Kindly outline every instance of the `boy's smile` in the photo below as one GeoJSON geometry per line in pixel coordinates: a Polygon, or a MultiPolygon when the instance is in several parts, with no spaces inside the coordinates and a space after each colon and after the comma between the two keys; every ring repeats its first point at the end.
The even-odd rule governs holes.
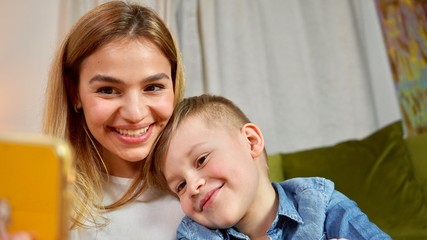
{"type": "Polygon", "coordinates": [[[213,204],[218,193],[224,185],[220,185],[220,186],[213,189],[207,192],[206,194],[202,195],[203,196],[200,201],[200,210],[201,212],[205,210],[210,208],[213,204]]]}

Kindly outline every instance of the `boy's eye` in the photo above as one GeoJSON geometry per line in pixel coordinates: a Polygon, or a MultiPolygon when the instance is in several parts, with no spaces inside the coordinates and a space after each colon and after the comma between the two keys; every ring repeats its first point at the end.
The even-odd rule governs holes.
{"type": "Polygon", "coordinates": [[[206,156],[202,156],[198,159],[197,160],[196,164],[198,168],[199,167],[203,166],[203,164],[204,164],[206,160],[206,156]]]}
{"type": "Polygon", "coordinates": [[[186,182],[183,182],[179,183],[176,189],[176,191],[178,194],[183,190],[186,185],[186,182]]]}

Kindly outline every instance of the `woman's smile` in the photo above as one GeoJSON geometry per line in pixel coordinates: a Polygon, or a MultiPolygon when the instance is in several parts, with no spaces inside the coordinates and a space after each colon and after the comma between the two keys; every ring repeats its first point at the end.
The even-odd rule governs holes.
{"type": "Polygon", "coordinates": [[[146,128],[135,129],[137,130],[127,129],[122,129],[116,128],[115,131],[122,135],[127,136],[133,137],[137,137],[146,133],[149,127],[144,127],[146,128]]]}
{"type": "Polygon", "coordinates": [[[112,128],[114,133],[116,133],[117,138],[121,141],[126,144],[141,144],[145,142],[149,139],[152,132],[152,128],[153,124],[143,128],[135,129],[114,128],[112,128]]]}

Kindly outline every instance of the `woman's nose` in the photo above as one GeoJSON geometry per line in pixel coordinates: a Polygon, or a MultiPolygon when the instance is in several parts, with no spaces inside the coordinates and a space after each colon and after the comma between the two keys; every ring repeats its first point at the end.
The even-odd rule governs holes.
{"type": "Polygon", "coordinates": [[[123,100],[122,107],[121,116],[126,120],[130,122],[135,123],[139,122],[145,117],[147,105],[144,101],[142,94],[133,92],[134,93],[128,93],[124,98],[124,102],[123,100]]]}

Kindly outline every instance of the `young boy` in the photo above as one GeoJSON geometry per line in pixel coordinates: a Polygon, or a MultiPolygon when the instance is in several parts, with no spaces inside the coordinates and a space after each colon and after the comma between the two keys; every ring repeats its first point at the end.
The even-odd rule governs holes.
{"type": "Polygon", "coordinates": [[[156,144],[145,165],[149,184],[171,192],[179,198],[184,213],[188,216],[183,219],[177,231],[177,239],[327,239],[336,238],[359,239],[392,239],[383,232],[357,207],[356,203],[334,189],[334,183],[323,178],[297,178],[278,183],[271,183],[268,176],[267,156],[264,146],[264,140],[260,129],[250,121],[241,110],[230,101],[222,97],[209,95],[203,95],[185,99],[177,106],[171,119],[156,144]]]}

